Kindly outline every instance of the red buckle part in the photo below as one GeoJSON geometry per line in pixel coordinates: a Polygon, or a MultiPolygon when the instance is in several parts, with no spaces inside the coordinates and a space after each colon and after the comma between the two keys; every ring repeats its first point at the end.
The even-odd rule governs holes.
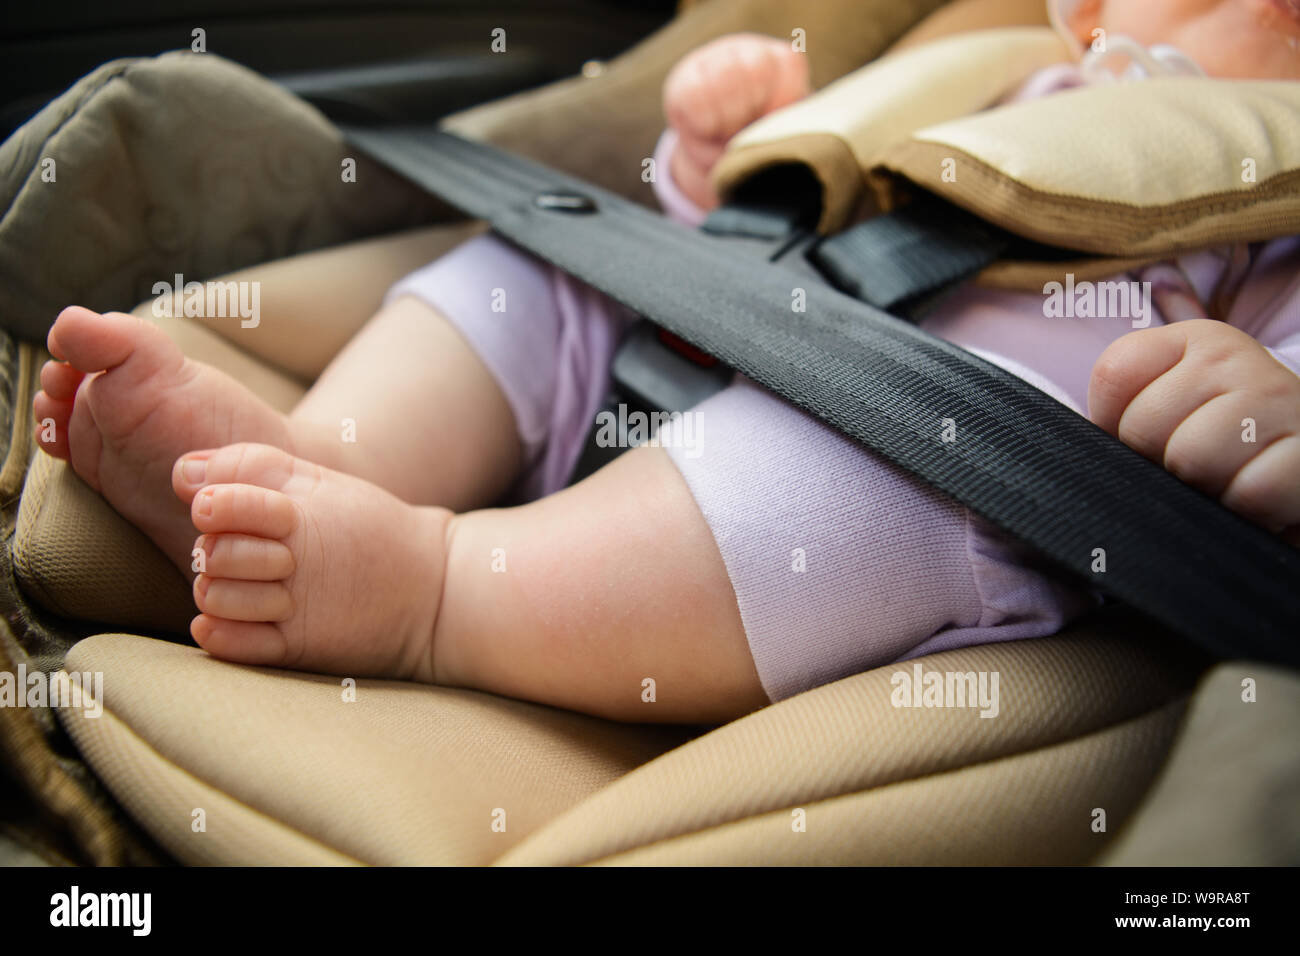
{"type": "Polygon", "coordinates": [[[694,363],[705,368],[710,368],[719,364],[719,360],[663,328],[657,328],[658,338],[665,346],[675,351],[694,363]]]}

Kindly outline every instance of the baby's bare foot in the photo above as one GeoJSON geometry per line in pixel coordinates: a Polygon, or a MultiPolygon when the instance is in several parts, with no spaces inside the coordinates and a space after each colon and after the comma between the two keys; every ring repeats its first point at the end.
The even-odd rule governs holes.
{"type": "Polygon", "coordinates": [[[170,494],[172,467],[182,453],[248,439],[291,448],[289,428],[284,417],[231,377],[186,357],[164,332],[139,317],[118,313],[101,314],[72,306],[61,313],[48,335],[48,348],[58,361],[47,363],[41,374],[42,391],[34,399],[37,441],[50,454],[69,461],[79,476],[104,496],[115,509],[143,531],[188,575],[194,536],[188,509],[170,494]]]}
{"type": "Polygon", "coordinates": [[[194,581],[195,602],[201,612],[190,628],[197,643],[215,656],[242,663],[313,670],[353,676],[377,676],[428,681],[434,680],[432,649],[444,569],[445,539],[451,513],[445,509],[412,506],[364,480],[318,466],[266,445],[238,444],[214,450],[189,453],[177,461],[172,476],[173,490],[190,508],[194,527],[203,533],[194,544],[206,569],[194,581]]]}

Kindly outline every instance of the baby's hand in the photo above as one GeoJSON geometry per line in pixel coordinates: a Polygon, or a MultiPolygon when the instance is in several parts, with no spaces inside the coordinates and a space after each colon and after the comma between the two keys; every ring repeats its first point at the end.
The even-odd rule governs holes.
{"type": "Polygon", "coordinates": [[[806,56],[793,50],[789,41],[755,34],[736,34],[720,37],[691,52],[675,65],[664,85],[664,108],[669,126],[679,134],[679,143],[671,158],[671,173],[678,187],[702,208],[711,209],[719,202],[709,182],[709,174],[732,136],[759,118],[807,95],[810,87],[806,56]]]}
{"type": "Polygon", "coordinates": [[[1192,319],[1127,334],[1109,345],[1093,367],[1089,390],[1089,415],[1096,424],[1184,481],[1219,499],[1224,505],[1300,546],[1300,378],[1245,332],[1216,320],[1192,319]]]}

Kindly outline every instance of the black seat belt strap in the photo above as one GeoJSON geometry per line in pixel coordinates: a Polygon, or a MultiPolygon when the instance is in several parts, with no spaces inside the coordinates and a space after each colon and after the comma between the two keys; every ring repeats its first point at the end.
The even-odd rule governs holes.
{"type": "Polygon", "coordinates": [[[1131,604],[1219,657],[1244,656],[1300,665],[1300,553],[1167,473],[1031,385],[962,349],[791,269],[736,252],[723,240],[683,227],[616,195],[541,165],[436,129],[348,130],[352,142],[471,217],[485,219],[501,235],[614,298],[953,497],[1106,592],[1131,604]]]}
{"type": "Polygon", "coordinates": [[[837,288],[884,311],[915,320],[945,292],[1001,257],[1011,243],[1008,234],[964,211],[924,193],[903,208],[867,220],[820,241],[810,249],[809,257],[837,288]]]}

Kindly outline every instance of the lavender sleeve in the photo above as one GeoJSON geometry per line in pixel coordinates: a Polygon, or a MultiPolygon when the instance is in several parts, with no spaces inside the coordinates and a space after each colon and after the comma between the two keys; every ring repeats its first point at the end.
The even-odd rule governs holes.
{"type": "Polygon", "coordinates": [[[1230,322],[1253,336],[1283,365],[1300,376],[1300,235],[1270,242],[1260,251],[1249,279],[1234,302],[1230,322]]]}
{"type": "Polygon", "coordinates": [[[668,217],[689,226],[696,227],[702,222],[708,214],[683,193],[671,176],[671,158],[679,139],[677,132],[670,127],[661,134],[654,152],[654,170],[653,189],[660,206],[668,217]]]}
{"type": "Polygon", "coordinates": [[[1287,342],[1267,349],[1279,362],[1300,377],[1300,332],[1290,338],[1287,342]]]}
{"type": "Polygon", "coordinates": [[[775,701],[873,667],[949,648],[1050,635],[1095,602],[1093,598],[1043,566],[1032,551],[935,489],[744,378],[694,409],[693,444],[675,439],[676,422],[667,426],[662,440],[712,530],[731,582],[754,662],[767,697],[775,701]]]}

